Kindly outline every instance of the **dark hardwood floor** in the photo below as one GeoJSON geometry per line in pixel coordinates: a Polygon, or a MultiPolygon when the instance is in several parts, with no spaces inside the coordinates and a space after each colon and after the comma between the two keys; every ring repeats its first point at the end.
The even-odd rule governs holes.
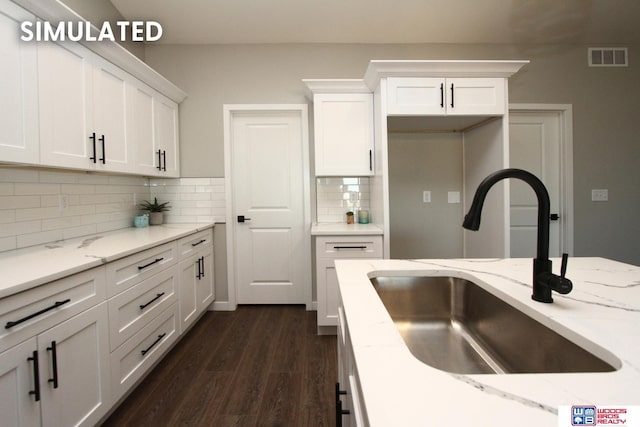
{"type": "Polygon", "coordinates": [[[235,312],[207,312],[200,320],[105,422],[103,426],[307,426],[320,427],[335,425],[334,387],[337,377],[336,337],[316,335],[316,311],[307,312],[303,306],[239,306],[235,312]]]}

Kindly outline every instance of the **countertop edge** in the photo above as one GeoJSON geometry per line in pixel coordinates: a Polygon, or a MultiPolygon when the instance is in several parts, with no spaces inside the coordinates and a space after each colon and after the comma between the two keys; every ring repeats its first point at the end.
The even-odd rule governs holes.
{"type": "Polygon", "coordinates": [[[0,254],[0,269],[7,271],[14,269],[22,270],[23,265],[42,265],[42,257],[46,257],[52,246],[61,250],[59,255],[65,259],[73,257],[73,261],[66,265],[57,265],[47,268],[41,268],[42,274],[34,274],[23,281],[8,279],[9,283],[0,287],[0,299],[5,298],[90,269],[104,265],[108,263],[171,241],[178,240],[186,236],[214,227],[215,222],[196,224],[167,224],[145,228],[138,228],[134,227],[89,235],[67,240],[55,242],[7,252],[0,254]],[[132,233],[140,232],[140,230],[166,230],[166,234],[157,238],[147,236],[146,240],[141,236],[141,243],[122,247],[115,244],[111,246],[119,248],[110,251],[90,253],[90,246],[83,247],[83,242],[99,241],[103,243],[109,240],[114,240],[125,235],[131,237],[132,233]]]}

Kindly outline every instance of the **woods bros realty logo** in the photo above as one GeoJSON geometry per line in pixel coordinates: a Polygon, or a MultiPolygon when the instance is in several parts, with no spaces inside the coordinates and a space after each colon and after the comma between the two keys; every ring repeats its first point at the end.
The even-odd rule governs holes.
{"type": "Polygon", "coordinates": [[[640,407],[636,406],[607,406],[585,405],[574,405],[570,406],[560,407],[558,415],[559,427],[572,426],[609,426],[613,425],[628,426],[640,426],[640,407]]]}
{"type": "Polygon", "coordinates": [[[45,21],[22,21],[20,27],[20,40],[25,41],[85,41],[89,42],[114,41],[152,42],[161,39],[163,31],[162,27],[157,21],[117,21],[114,26],[109,22],[103,22],[99,28],[92,29],[92,24],[87,21],[63,21],[56,23],[45,21]]]}

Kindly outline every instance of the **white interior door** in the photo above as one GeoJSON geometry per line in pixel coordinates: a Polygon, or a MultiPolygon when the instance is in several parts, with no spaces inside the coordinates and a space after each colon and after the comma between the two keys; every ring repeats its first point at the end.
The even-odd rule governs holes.
{"type": "MultiPolygon", "coordinates": [[[[562,138],[561,113],[557,112],[536,111],[516,112],[511,111],[510,116],[510,167],[524,169],[536,175],[546,186],[550,196],[552,218],[559,217],[550,221],[549,253],[552,258],[561,255],[561,230],[560,223],[565,220],[566,212],[563,211],[563,191],[561,191],[562,175],[562,138]]],[[[534,192],[527,184],[518,180],[510,180],[510,223],[511,257],[535,257],[537,237],[537,217],[538,203],[534,192]]]]}
{"type": "Polygon", "coordinates": [[[306,116],[301,111],[265,110],[233,111],[230,115],[228,142],[231,156],[232,200],[231,217],[228,222],[233,228],[235,238],[233,256],[237,304],[291,304],[308,303],[311,283],[310,266],[310,245],[305,217],[305,176],[306,116]]]}

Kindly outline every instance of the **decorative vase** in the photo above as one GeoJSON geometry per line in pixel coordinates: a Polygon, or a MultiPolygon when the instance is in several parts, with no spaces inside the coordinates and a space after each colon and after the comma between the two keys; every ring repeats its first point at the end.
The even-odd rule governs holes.
{"type": "Polygon", "coordinates": [[[149,224],[152,225],[162,225],[164,220],[163,216],[163,212],[150,212],[149,217],[149,224]]]}

